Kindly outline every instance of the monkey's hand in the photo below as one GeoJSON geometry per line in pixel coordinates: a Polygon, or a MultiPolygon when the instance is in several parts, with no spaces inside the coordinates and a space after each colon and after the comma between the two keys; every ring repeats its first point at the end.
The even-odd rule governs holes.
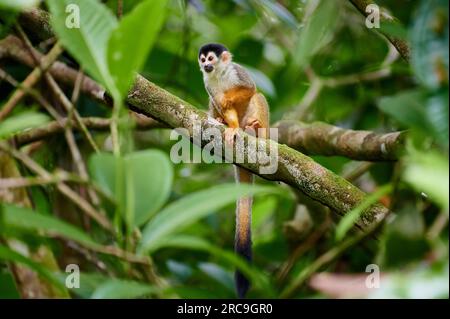
{"type": "Polygon", "coordinates": [[[253,135],[255,134],[258,135],[258,129],[259,129],[263,127],[261,121],[257,119],[253,118],[252,118],[248,120],[244,128],[245,131],[250,131],[246,133],[253,135]],[[252,133],[254,134],[251,134],[252,133]]]}
{"type": "Polygon", "coordinates": [[[220,117],[216,117],[215,120],[219,122],[221,124],[225,124],[225,121],[222,117],[218,116],[220,117]]]}

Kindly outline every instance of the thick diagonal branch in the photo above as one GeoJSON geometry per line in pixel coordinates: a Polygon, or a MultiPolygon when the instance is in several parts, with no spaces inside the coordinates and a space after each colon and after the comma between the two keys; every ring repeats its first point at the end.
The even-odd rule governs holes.
{"type": "MultiPolygon", "coordinates": [[[[365,200],[366,194],[346,180],[323,167],[307,156],[289,147],[270,140],[258,139],[262,149],[266,149],[266,157],[277,152],[276,161],[279,169],[273,174],[260,174],[261,165],[257,163],[236,163],[239,165],[266,179],[284,182],[298,189],[315,200],[329,207],[336,212],[343,215],[359,205],[365,200]]],[[[140,76],[138,76],[134,86],[129,93],[127,101],[135,111],[148,115],[175,128],[183,128],[188,131],[190,138],[194,137],[195,129],[194,124],[199,124],[200,133],[211,127],[224,131],[225,127],[212,119],[205,113],[140,76]]],[[[362,229],[389,212],[384,206],[374,205],[365,212],[357,223],[362,229]]],[[[198,142],[202,147],[209,143],[221,147],[219,143],[207,137],[203,136],[198,142]]],[[[238,144],[235,154],[243,154],[246,159],[251,149],[238,144]]],[[[244,133],[240,132],[249,145],[256,143],[255,138],[244,133]]],[[[237,160],[234,156],[233,161],[237,160]]]]}

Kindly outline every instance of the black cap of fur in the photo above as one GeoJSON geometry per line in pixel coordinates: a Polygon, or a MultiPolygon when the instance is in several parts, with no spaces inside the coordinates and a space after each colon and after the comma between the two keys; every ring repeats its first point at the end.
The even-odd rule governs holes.
{"type": "Polygon", "coordinates": [[[206,56],[208,52],[214,52],[218,58],[224,51],[228,51],[228,49],[224,46],[221,44],[215,43],[211,43],[202,46],[199,51],[198,58],[200,58],[201,54],[204,54],[206,56]]]}

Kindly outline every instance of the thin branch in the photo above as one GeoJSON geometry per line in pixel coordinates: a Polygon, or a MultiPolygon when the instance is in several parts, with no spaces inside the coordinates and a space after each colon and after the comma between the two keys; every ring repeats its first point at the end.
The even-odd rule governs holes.
{"type": "MultiPolygon", "coordinates": [[[[64,183],[62,181],[56,185],[58,190],[68,198],[90,217],[96,221],[104,228],[112,232],[114,231],[112,226],[109,220],[105,216],[98,212],[83,198],[64,183]]],[[[4,151],[23,163],[27,167],[32,171],[37,174],[41,177],[47,179],[52,179],[52,175],[46,170],[37,163],[31,158],[25,154],[11,147],[4,142],[0,142],[0,150],[4,151]]]]}
{"type": "MultiPolygon", "coordinates": [[[[20,39],[12,35],[10,35],[0,41],[0,59],[5,59],[7,58],[15,60],[31,68],[38,67],[33,56],[37,57],[37,59],[42,61],[43,55],[37,50],[33,49],[33,54],[32,56],[27,48],[20,39]]],[[[48,70],[52,76],[59,80],[57,82],[73,87],[78,75],[78,70],[73,69],[61,62],[55,61],[48,70]]],[[[82,84],[81,91],[86,94],[94,100],[102,102],[105,89],[100,85],[90,78],[85,76],[82,84]]]]}
{"type": "Polygon", "coordinates": [[[311,249],[327,231],[331,223],[331,220],[328,215],[324,222],[315,230],[299,245],[298,245],[290,255],[288,259],[280,268],[276,276],[279,283],[283,283],[287,277],[292,268],[300,257],[305,253],[311,249]]]}
{"type": "Polygon", "coordinates": [[[120,20],[122,18],[123,14],[123,0],[117,0],[117,16],[120,20]]]}
{"type": "MultiPolygon", "coordinates": [[[[55,134],[61,133],[67,125],[71,125],[75,129],[79,129],[76,122],[72,119],[70,124],[68,123],[68,119],[64,118],[61,122],[55,121],[50,122],[38,127],[32,128],[19,133],[14,136],[14,141],[20,146],[38,141],[49,137],[55,134]]],[[[93,117],[86,117],[81,119],[85,126],[90,129],[101,131],[109,130],[110,126],[110,119],[93,117]]],[[[167,126],[149,118],[143,119],[141,118],[135,122],[138,129],[142,129],[163,128],[167,126]]]]}
{"type": "Polygon", "coordinates": [[[336,246],[332,248],[318,258],[311,264],[306,268],[294,279],[292,283],[281,292],[280,298],[285,299],[292,297],[306,282],[310,277],[312,275],[317,272],[322,268],[337,258],[350,248],[352,247],[371,234],[381,225],[386,215],[380,220],[375,222],[368,227],[365,232],[360,232],[354,236],[340,243],[336,246]]]}
{"type": "MultiPolygon", "coordinates": [[[[61,46],[55,45],[50,51],[42,60],[41,65],[33,70],[26,78],[21,85],[22,88],[31,88],[35,85],[46,70],[47,70],[63,51],[61,46]]],[[[0,111],[0,121],[7,116],[26,94],[26,90],[18,89],[13,94],[7,102],[0,111]]]]}
{"type": "MultiPolygon", "coordinates": [[[[388,39],[397,50],[403,58],[404,60],[409,61],[410,57],[410,49],[407,43],[403,40],[392,36],[383,31],[383,29],[378,29],[378,31],[388,39]]],[[[370,12],[366,12],[367,6],[371,4],[377,4],[373,1],[367,0],[349,0],[352,4],[363,16],[367,17],[370,12]]],[[[388,14],[383,8],[380,8],[380,23],[386,22],[393,23],[398,23],[397,19],[388,14]]]]}
{"type": "MultiPolygon", "coordinates": [[[[78,112],[72,103],[70,102],[51,75],[43,69],[44,66],[38,56],[27,36],[20,26],[17,26],[19,34],[25,46],[39,68],[41,68],[45,79],[53,92],[69,114],[69,119],[73,115],[80,127],[83,134],[93,149],[97,152],[99,152],[99,150],[91,135],[81,121],[81,118],[78,112]]],[[[85,169],[80,154],[73,135],[68,127],[66,131],[67,139],[72,155],[81,175],[85,175],[85,169]]],[[[56,42],[55,47],[60,47],[60,43],[56,42]]],[[[79,78],[79,71],[75,83],[76,83],[79,78]]]]}

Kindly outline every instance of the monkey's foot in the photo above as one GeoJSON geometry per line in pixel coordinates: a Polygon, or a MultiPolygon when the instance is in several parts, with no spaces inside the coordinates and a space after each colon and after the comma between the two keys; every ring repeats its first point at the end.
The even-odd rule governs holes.
{"type": "MultiPolygon", "coordinates": [[[[261,128],[262,128],[262,126],[261,122],[257,119],[250,119],[245,126],[245,131],[251,130],[254,131],[255,134],[258,135],[258,129],[261,128]]],[[[252,132],[246,132],[249,133],[254,133],[252,132]]]]}
{"type": "Polygon", "coordinates": [[[224,134],[224,138],[226,143],[230,145],[232,145],[234,144],[234,140],[237,133],[239,129],[237,128],[226,128],[224,134]]]}
{"type": "Polygon", "coordinates": [[[221,117],[216,117],[215,120],[222,124],[225,124],[225,120],[221,117]]]}

